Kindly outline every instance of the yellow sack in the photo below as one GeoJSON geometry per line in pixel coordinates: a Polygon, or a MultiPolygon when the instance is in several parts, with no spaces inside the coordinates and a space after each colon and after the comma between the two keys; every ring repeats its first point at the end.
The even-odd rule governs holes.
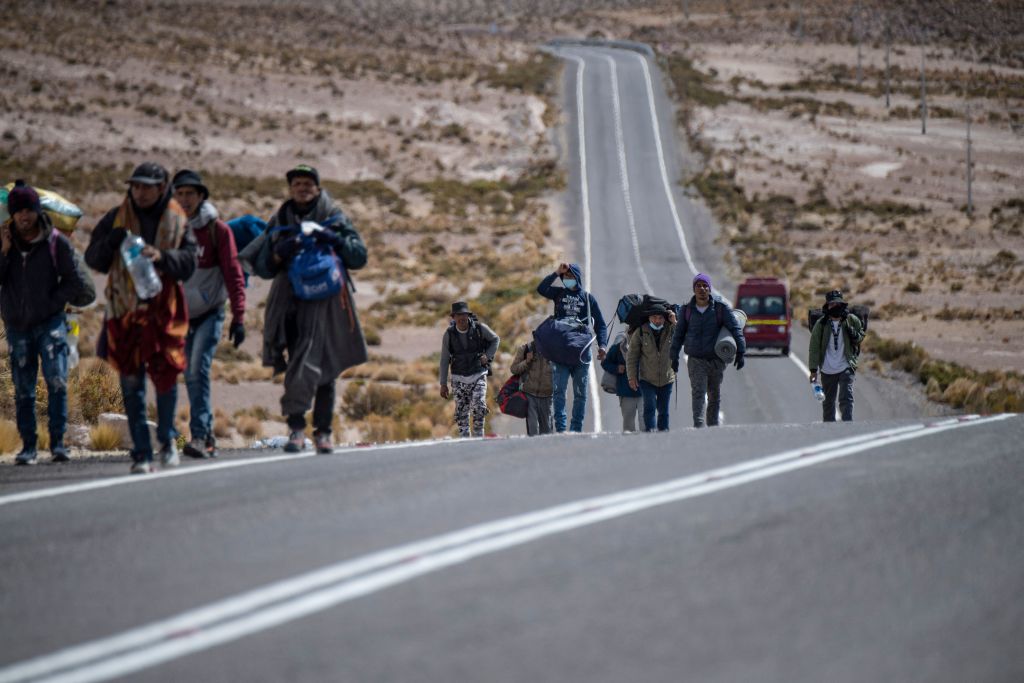
{"type": "MultiPolygon", "coordinates": [[[[49,215],[54,226],[68,236],[72,233],[83,213],[81,209],[56,192],[34,187],[39,196],[42,209],[49,215]]],[[[7,199],[9,191],[14,187],[14,183],[10,183],[0,189],[0,223],[6,222],[10,217],[7,208],[7,199]]]]}

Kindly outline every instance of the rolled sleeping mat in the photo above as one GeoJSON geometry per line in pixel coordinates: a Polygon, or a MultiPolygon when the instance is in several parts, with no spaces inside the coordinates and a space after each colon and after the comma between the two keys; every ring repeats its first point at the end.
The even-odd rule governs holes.
{"type": "MultiPolygon", "coordinates": [[[[715,352],[717,356],[727,364],[732,363],[735,358],[736,352],[736,343],[730,331],[727,327],[723,326],[720,332],[715,345],[715,352]]],[[[745,328],[747,319],[746,313],[739,309],[733,309],[733,313],[741,330],[745,328]]]]}

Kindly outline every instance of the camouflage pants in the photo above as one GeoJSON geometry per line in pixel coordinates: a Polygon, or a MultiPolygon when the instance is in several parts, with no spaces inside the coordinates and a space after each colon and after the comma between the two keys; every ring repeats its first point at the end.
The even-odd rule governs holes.
{"type": "Polygon", "coordinates": [[[478,379],[475,383],[469,384],[456,381],[452,383],[454,392],[455,404],[455,420],[461,437],[478,436],[484,436],[484,419],[488,412],[486,401],[487,381],[485,376],[478,379]],[[470,427],[470,420],[472,416],[472,435],[470,427]]]}

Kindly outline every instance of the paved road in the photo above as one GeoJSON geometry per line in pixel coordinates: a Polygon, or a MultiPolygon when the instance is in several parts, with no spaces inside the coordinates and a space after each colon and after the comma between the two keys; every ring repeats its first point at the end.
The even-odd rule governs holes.
{"type": "MultiPolygon", "coordinates": [[[[149,477],[127,477],[124,461],[0,468],[0,683],[15,681],[451,681],[1023,681],[1024,501],[1023,417],[867,420],[827,426],[797,415],[788,423],[769,424],[770,411],[804,410],[763,400],[727,403],[728,426],[705,430],[678,429],[668,434],[601,434],[438,442],[339,450],[328,456],[238,452],[149,477]]],[[[763,397],[774,371],[782,393],[798,370],[786,359],[765,359],[728,378],[731,394],[747,376],[763,397]]],[[[658,268],[647,272],[656,288],[673,284],[658,268]]],[[[666,269],[679,268],[678,257],[652,247],[652,259],[664,252],[666,269]]]]}
{"type": "MultiPolygon", "coordinates": [[[[688,151],[675,137],[674,111],[655,65],[641,53],[620,49],[564,46],[554,52],[567,61],[563,103],[571,124],[565,138],[570,171],[569,211],[574,227],[575,259],[590,264],[586,278],[609,321],[619,297],[628,292],[651,292],[680,303],[692,297],[691,280],[697,270],[711,275],[717,291],[730,299],[735,296],[736,284],[726,275],[721,247],[713,243],[718,231],[706,208],[685,193],[681,184],[688,151]]],[[[791,359],[774,352],[752,352],[743,371],[727,370],[722,409],[727,423],[806,423],[820,420],[820,409],[811,396],[804,364],[809,337],[803,326],[794,330],[791,359]]],[[[856,417],[868,419],[917,416],[919,409],[903,388],[861,372],[855,385],[856,417]]],[[[676,386],[678,405],[673,397],[672,424],[679,427],[691,425],[689,383],[685,377],[676,386]]],[[[601,428],[613,431],[622,425],[615,396],[601,394],[601,428]]]]}

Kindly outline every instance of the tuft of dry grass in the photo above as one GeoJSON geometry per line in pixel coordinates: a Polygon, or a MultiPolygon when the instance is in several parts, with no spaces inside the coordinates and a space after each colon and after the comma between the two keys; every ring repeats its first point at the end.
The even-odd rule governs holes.
{"type": "Polygon", "coordinates": [[[232,420],[219,408],[214,410],[213,429],[214,435],[219,438],[227,438],[230,434],[232,424],[232,420]]]}
{"type": "Polygon", "coordinates": [[[15,452],[20,449],[22,442],[15,422],[11,420],[3,419],[0,422],[0,453],[6,454],[15,452]]]}
{"type": "Polygon", "coordinates": [[[262,422],[257,418],[249,416],[242,416],[236,419],[235,427],[240,434],[248,439],[259,439],[263,437],[264,433],[262,422]]]}
{"type": "Polygon", "coordinates": [[[100,424],[91,428],[89,433],[90,437],[90,449],[94,451],[108,451],[120,449],[121,445],[121,432],[110,424],[100,424]]]}
{"type": "Polygon", "coordinates": [[[105,362],[97,358],[83,358],[77,368],[69,372],[68,383],[69,417],[80,416],[82,421],[87,424],[95,424],[100,414],[109,412],[124,413],[120,382],[117,373],[105,362]]]}

